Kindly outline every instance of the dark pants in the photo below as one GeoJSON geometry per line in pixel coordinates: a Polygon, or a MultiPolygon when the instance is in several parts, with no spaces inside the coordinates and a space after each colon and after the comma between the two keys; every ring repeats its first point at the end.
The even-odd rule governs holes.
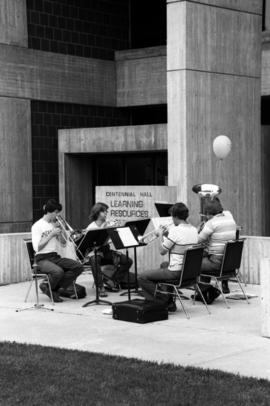
{"type": "MultiPolygon", "coordinates": [[[[204,257],[203,258],[201,268],[201,274],[205,274],[209,275],[218,276],[220,275],[220,271],[222,260],[223,259],[221,256],[209,255],[204,257]]],[[[205,283],[210,283],[211,279],[212,278],[208,277],[201,275],[200,280],[205,283]]],[[[208,290],[208,286],[204,285],[205,284],[200,284],[200,287],[202,291],[208,290]]]]}
{"type": "Polygon", "coordinates": [[[172,297],[171,295],[159,294],[155,297],[155,291],[157,283],[160,282],[179,280],[181,271],[171,271],[166,268],[158,268],[160,269],[150,270],[144,272],[138,276],[138,284],[142,289],[145,299],[152,301],[158,300],[167,303],[171,301],[172,297]]]}
{"type": "Polygon", "coordinates": [[[96,286],[101,287],[103,286],[103,276],[101,270],[101,266],[110,264],[114,265],[116,270],[112,278],[115,282],[120,283],[123,279],[125,275],[129,270],[132,265],[133,261],[125,255],[115,251],[111,250],[107,250],[101,253],[97,252],[97,265],[96,263],[95,256],[90,256],[89,261],[91,266],[94,279],[96,286]]]}
{"type": "Polygon", "coordinates": [[[61,257],[55,253],[48,254],[40,254],[36,256],[36,262],[38,266],[38,271],[41,273],[48,274],[52,290],[55,291],[61,287],[66,288],[71,285],[83,271],[83,266],[78,262],[71,259],[61,257]]]}

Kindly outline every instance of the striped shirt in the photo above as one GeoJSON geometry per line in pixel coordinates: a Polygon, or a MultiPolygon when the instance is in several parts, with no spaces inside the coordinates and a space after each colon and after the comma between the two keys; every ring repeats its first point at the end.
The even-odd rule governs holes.
{"type": "Polygon", "coordinates": [[[223,212],[214,216],[209,220],[205,224],[202,230],[199,234],[199,242],[206,242],[206,250],[209,255],[213,255],[222,256],[224,252],[225,244],[230,240],[235,240],[236,234],[236,224],[232,215],[229,211],[223,211],[223,212]]]}
{"type": "Polygon", "coordinates": [[[190,224],[186,223],[180,223],[179,225],[170,227],[168,236],[163,239],[162,247],[169,251],[169,263],[168,270],[173,271],[180,271],[182,268],[183,259],[185,251],[189,248],[198,243],[198,233],[195,227],[190,224]]]}

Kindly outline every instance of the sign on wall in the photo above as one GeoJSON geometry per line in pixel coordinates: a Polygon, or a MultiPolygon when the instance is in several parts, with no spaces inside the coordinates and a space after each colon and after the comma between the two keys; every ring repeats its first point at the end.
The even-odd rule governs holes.
{"type": "Polygon", "coordinates": [[[139,220],[147,218],[159,217],[154,204],[156,202],[161,202],[176,203],[176,187],[164,186],[96,186],[96,202],[105,202],[109,207],[108,218],[115,219],[120,221],[139,220]]]}
{"type": "MultiPolygon", "coordinates": [[[[164,186],[96,186],[96,202],[105,202],[109,207],[108,220],[119,220],[120,224],[121,225],[130,220],[141,220],[147,218],[153,219],[158,217],[158,214],[154,204],[156,202],[175,203],[177,194],[176,187],[164,186]]],[[[158,268],[165,259],[159,255],[159,241],[156,240],[146,246],[137,249],[138,274],[145,270],[158,268]]],[[[153,229],[155,225],[155,221],[151,221],[146,232],[153,229]]],[[[129,254],[132,259],[133,253],[131,251],[129,254]]]]}

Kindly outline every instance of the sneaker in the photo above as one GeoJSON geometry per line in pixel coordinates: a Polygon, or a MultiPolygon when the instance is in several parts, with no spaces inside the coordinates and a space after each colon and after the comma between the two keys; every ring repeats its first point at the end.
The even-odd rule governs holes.
{"type": "MultiPolygon", "coordinates": [[[[221,294],[219,290],[212,286],[208,286],[210,287],[206,290],[202,291],[202,293],[206,303],[209,304],[213,303],[214,300],[221,294]]],[[[199,301],[204,302],[202,296],[198,292],[195,296],[195,301],[199,301]]],[[[194,299],[194,295],[191,295],[191,299],[194,299]]]]}
{"type": "Polygon", "coordinates": [[[104,287],[103,287],[99,289],[99,297],[107,297],[108,295],[106,292],[104,287]]]}
{"type": "Polygon", "coordinates": [[[121,289],[119,289],[119,284],[117,287],[117,284],[110,280],[108,280],[104,282],[104,286],[107,291],[112,292],[117,292],[121,289]]]}
{"type": "Polygon", "coordinates": [[[175,301],[174,301],[168,304],[168,312],[172,313],[176,311],[177,309],[177,307],[175,301]]]}
{"type": "Polygon", "coordinates": [[[44,282],[42,282],[39,286],[39,287],[42,292],[42,293],[47,294],[47,290],[50,288],[48,288],[48,284],[44,282]]]}
{"type": "MultiPolygon", "coordinates": [[[[51,300],[51,295],[50,290],[48,286],[48,284],[43,282],[39,286],[42,292],[48,296],[51,300]]],[[[58,293],[59,292],[52,291],[52,297],[54,302],[57,303],[63,302],[63,301],[60,297],[58,293]]]]}
{"type": "MultiPolygon", "coordinates": [[[[59,292],[52,291],[53,300],[55,303],[59,303],[63,302],[63,299],[61,299],[58,293],[59,292]]],[[[49,296],[50,298],[50,293],[49,296]]]]}
{"type": "Polygon", "coordinates": [[[229,294],[230,292],[229,285],[228,287],[228,282],[229,281],[226,280],[222,281],[222,292],[225,294],[229,294]]]}
{"type": "Polygon", "coordinates": [[[192,300],[199,301],[203,302],[203,300],[200,294],[200,293],[195,294],[197,295],[193,295],[192,293],[191,298],[192,300]]]}

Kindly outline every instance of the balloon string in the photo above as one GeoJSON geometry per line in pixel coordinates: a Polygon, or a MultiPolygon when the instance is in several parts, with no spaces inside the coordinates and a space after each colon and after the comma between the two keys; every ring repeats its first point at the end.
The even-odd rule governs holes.
{"type": "Polygon", "coordinates": [[[223,181],[223,161],[222,159],[218,159],[217,172],[217,183],[221,188],[223,181]]]}

